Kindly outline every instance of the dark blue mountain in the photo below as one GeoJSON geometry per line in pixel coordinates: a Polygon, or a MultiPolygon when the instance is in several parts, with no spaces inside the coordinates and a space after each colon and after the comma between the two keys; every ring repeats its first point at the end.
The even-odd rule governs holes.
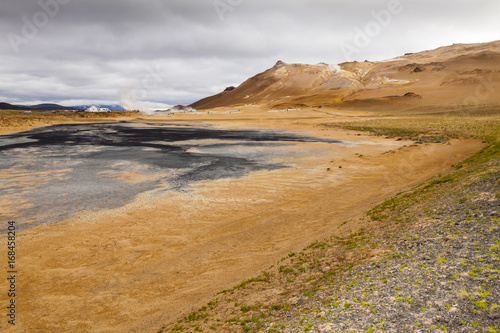
{"type": "Polygon", "coordinates": [[[72,110],[75,108],[62,106],[57,104],[47,103],[30,106],[22,105],[14,105],[7,103],[0,103],[0,109],[5,110],[72,110]]]}
{"type": "Polygon", "coordinates": [[[22,107],[30,109],[43,110],[72,110],[75,108],[69,107],[68,107],[56,104],[48,103],[43,103],[45,104],[40,104],[32,106],[20,106],[22,107]]]}
{"type": "Polygon", "coordinates": [[[18,106],[3,102],[1,102],[0,105],[0,110],[21,110],[25,108],[18,106]]]}

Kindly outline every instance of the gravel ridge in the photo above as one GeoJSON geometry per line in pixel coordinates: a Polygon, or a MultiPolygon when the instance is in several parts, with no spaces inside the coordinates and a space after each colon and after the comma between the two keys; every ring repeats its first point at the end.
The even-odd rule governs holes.
{"type": "Polygon", "coordinates": [[[424,332],[439,331],[462,332],[497,332],[500,324],[500,200],[496,195],[493,179],[489,182],[477,183],[467,191],[477,193],[464,202],[449,202],[431,218],[424,220],[413,230],[406,233],[404,238],[398,241],[389,254],[380,259],[357,266],[352,271],[350,277],[345,278],[341,288],[326,288],[312,298],[300,295],[290,299],[291,309],[281,317],[275,317],[269,331],[284,332],[424,332]]]}

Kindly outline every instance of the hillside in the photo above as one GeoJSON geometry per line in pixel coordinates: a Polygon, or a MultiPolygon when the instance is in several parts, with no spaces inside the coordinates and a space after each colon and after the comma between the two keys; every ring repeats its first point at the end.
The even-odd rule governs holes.
{"type": "Polygon", "coordinates": [[[18,106],[3,102],[1,102],[0,105],[0,110],[19,110],[23,109],[22,107],[18,106]]]}
{"type": "Polygon", "coordinates": [[[500,95],[494,93],[500,79],[500,40],[495,42],[476,44],[456,44],[432,50],[411,54],[380,62],[347,62],[336,65],[321,63],[316,65],[298,64],[289,64],[279,61],[272,68],[249,79],[237,87],[203,99],[192,104],[192,108],[201,109],[240,106],[254,104],[269,108],[302,107],[326,107],[362,109],[370,110],[382,107],[412,108],[466,105],[480,105],[499,104],[500,95]]]}
{"type": "Polygon", "coordinates": [[[0,110],[74,110],[74,108],[72,107],[68,107],[57,104],[49,103],[40,104],[31,106],[19,105],[15,105],[8,103],[4,102],[0,103],[0,110]]]}
{"type": "Polygon", "coordinates": [[[65,106],[57,104],[51,103],[47,103],[34,105],[30,106],[24,105],[14,105],[9,103],[1,102],[0,105],[0,110],[83,110],[87,109],[93,105],[95,105],[100,108],[107,108],[113,111],[125,111],[125,109],[119,105],[114,104],[112,105],[97,104],[93,104],[74,106],[65,106]]]}

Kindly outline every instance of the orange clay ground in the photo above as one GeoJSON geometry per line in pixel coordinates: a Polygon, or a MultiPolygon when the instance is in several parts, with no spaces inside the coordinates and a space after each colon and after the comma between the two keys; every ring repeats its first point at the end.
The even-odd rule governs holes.
{"type": "MultiPolygon", "coordinates": [[[[262,171],[249,174],[244,178],[199,182],[186,193],[152,191],[141,194],[135,201],[121,208],[94,212],[55,224],[38,226],[17,234],[18,291],[17,326],[6,332],[154,332],[204,304],[216,293],[256,275],[290,252],[300,250],[315,240],[352,232],[362,227],[353,222],[343,223],[361,215],[377,203],[448,169],[451,165],[467,158],[485,146],[481,141],[467,140],[414,145],[412,141],[400,141],[329,129],[317,125],[327,122],[364,120],[373,117],[371,113],[303,110],[271,113],[248,107],[239,113],[149,117],[129,121],[153,123],[208,123],[219,128],[274,128],[323,137],[350,140],[356,144],[349,146],[333,146],[327,151],[320,143],[306,143],[301,146],[306,152],[303,156],[280,161],[298,167],[271,171],[262,171]]],[[[146,180],[147,176],[134,174],[115,175],[134,182],[146,180]]],[[[2,307],[8,301],[3,291],[0,297],[2,307]]],[[[7,281],[2,278],[0,289],[6,291],[7,281]]],[[[6,272],[6,260],[2,260],[1,271],[6,272]]],[[[4,208],[16,202],[2,202],[4,208]]],[[[6,319],[2,318],[3,331],[6,327],[6,319]]]]}

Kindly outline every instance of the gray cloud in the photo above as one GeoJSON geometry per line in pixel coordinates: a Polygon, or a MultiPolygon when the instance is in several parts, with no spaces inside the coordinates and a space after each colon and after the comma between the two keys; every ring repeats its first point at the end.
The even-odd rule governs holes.
{"type": "Polygon", "coordinates": [[[152,105],[187,103],[220,91],[229,85],[237,85],[247,78],[270,67],[277,61],[315,63],[319,62],[338,63],[355,60],[381,60],[405,53],[429,49],[457,42],[484,42],[499,39],[500,24],[496,17],[500,9],[500,2],[492,0],[444,0],[440,1],[420,0],[365,0],[348,1],[333,0],[277,0],[273,1],[253,0],[171,0],[167,1],[153,0],[138,1],[124,0],[97,1],[55,0],[18,0],[3,2],[0,6],[0,49],[0,100],[15,103],[53,101],[67,104],[74,102],[118,102],[120,92],[128,91],[152,105]],[[387,13],[393,4],[398,10],[388,16],[386,22],[378,22],[373,13],[387,13]],[[359,32],[373,34],[368,40],[359,43],[359,32]],[[350,52],[345,51],[346,45],[351,47],[350,52]]]}

